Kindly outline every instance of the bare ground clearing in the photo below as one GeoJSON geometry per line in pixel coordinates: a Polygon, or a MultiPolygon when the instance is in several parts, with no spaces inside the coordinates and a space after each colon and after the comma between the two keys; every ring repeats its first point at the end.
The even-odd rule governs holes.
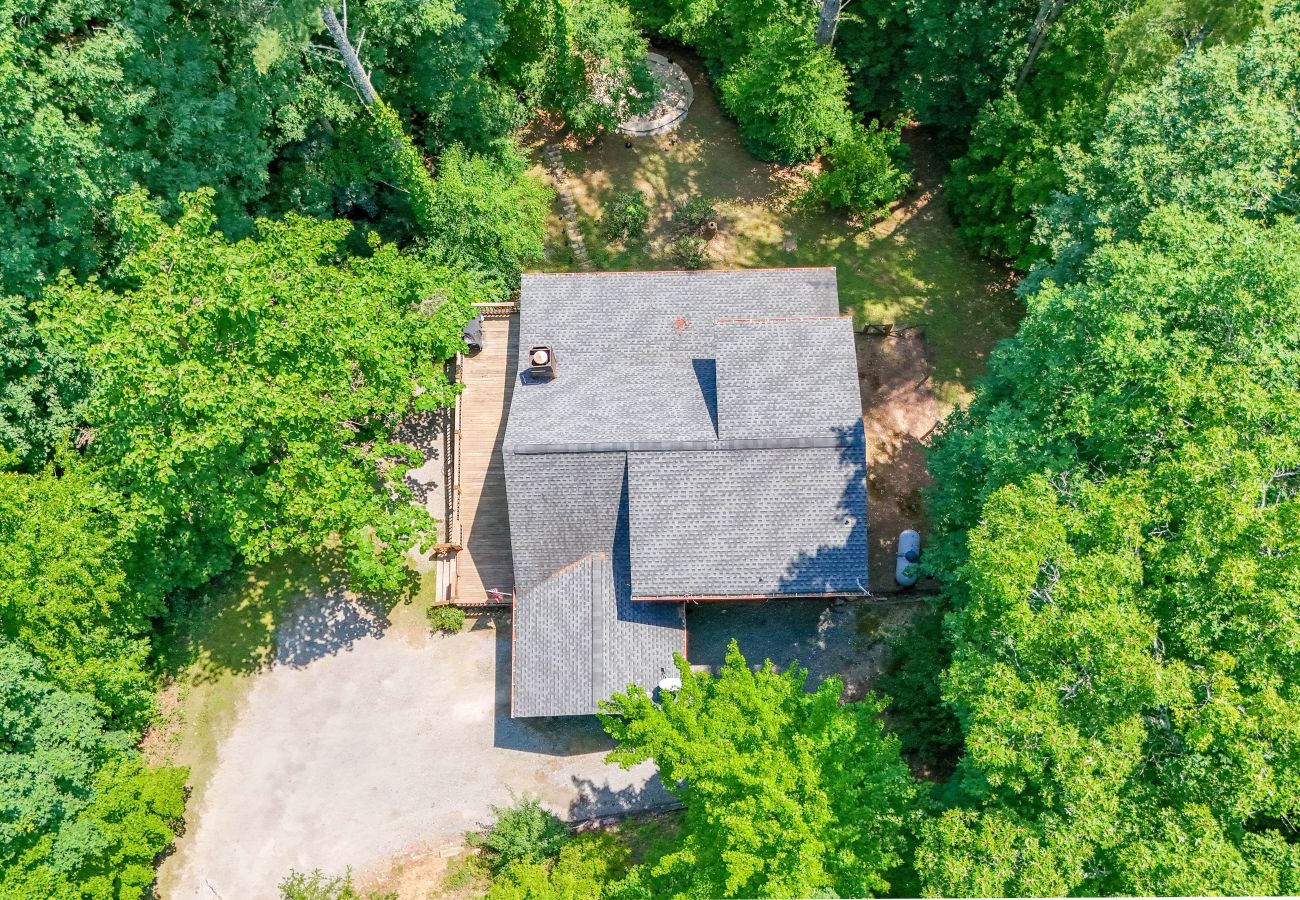
{"type": "Polygon", "coordinates": [[[907,331],[886,337],[859,335],[857,339],[858,368],[867,441],[869,570],[871,591],[879,595],[900,590],[894,580],[897,536],[903,529],[913,528],[925,536],[928,526],[922,492],[930,483],[924,444],[940,420],[933,389],[932,368],[927,357],[925,340],[919,331],[907,331]]]}

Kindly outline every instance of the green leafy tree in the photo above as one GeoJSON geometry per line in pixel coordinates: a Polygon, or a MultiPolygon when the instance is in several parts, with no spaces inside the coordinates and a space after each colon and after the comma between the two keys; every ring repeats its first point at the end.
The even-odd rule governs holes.
{"type": "Polygon", "coordinates": [[[570,0],[566,10],[567,22],[564,31],[571,35],[567,53],[557,70],[558,76],[550,90],[547,106],[560,111],[577,134],[589,135],[603,129],[613,129],[625,116],[647,112],[657,100],[659,87],[650,73],[646,56],[648,44],[637,28],[628,6],[613,0],[570,0]]]}
{"type": "Polygon", "coordinates": [[[13,454],[16,466],[29,470],[39,467],[75,424],[77,406],[86,391],[87,374],[74,358],[60,347],[44,340],[33,323],[23,301],[17,297],[0,297],[0,452],[13,454]]]}
{"type": "Polygon", "coordinates": [[[23,3],[6,3],[1,14],[5,24],[0,34],[0,80],[6,101],[0,109],[0,216],[6,223],[0,230],[0,294],[36,295],[44,284],[65,268],[84,278],[99,266],[104,230],[100,215],[115,193],[130,188],[131,153],[104,140],[103,122],[130,115],[145,102],[144,90],[127,82],[123,67],[133,48],[134,36],[114,21],[117,3],[89,0],[28,8],[23,3]]]}
{"type": "Polygon", "coordinates": [[[188,197],[178,223],[168,226],[136,196],[121,207],[121,223],[133,243],[121,273],[133,286],[121,292],[65,280],[48,293],[49,331],[87,359],[97,378],[85,411],[93,437],[86,449],[92,463],[162,530],[154,557],[170,584],[196,585],[229,567],[236,556],[255,564],[287,550],[313,550],[333,535],[344,538],[354,576],[372,586],[393,590],[404,582],[403,553],[431,532],[428,515],[411,504],[401,474],[420,457],[413,448],[392,442],[392,432],[408,412],[447,403],[454,393],[441,364],[461,346],[461,327],[479,290],[474,283],[376,242],[369,257],[343,259],[339,247],[350,226],[291,217],[279,222],[260,220],[255,237],[231,243],[214,232],[209,196],[188,197]]]}
{"type": "Polygon", "coordinates": [[[859,115],[894,118],[904,110],[902,98],[908,75],[907,53],[910,40],[910,18],[908,0],[856,0],[851,4],[845,4],[840,16],[833,44],[835,55],[843,63],[850,78],[850,98],[853,108],[859,115]]]}
{"type": "Polygon", "coordinates": [[[1034,211],[1053,200],[1053,193],[1063,187],[1065,178],[1057,149],[1077,134],[1056,116],[1045,121],[1028,114],[1014,95],[1006,95],[983,109],[973,124],[968,151],[953,163],[947,191],[961,235],[982,254],[1010,258],[1018,268],[1026,269],[1045,256],[1047,249],[1034,235],[1034,211]]]}
{"type": "Polygon", "coordinates": [[[1092,151],[1066,157],[1066,186],[1059,199],[1041,212],[1041,230],[1052,251],[1052,262],[1034,274],[1030,286],[1047,277],[1061,282],[1073,277],[1081,260],[1100,242],[1134,237],[1151,209],[1169,202],[1217,216],[1243,214],[1263,219],[1300,210],[1300,188],[1295,171],[1300,158],[1300,132],[1294,110],[1300,77],[1300,13],[1283,9],[1241,46],[1223,45],[1199,52],[1148,87],[1115,99],[1092,151]]]}
{"type": "Polygon", "coordinates": [[[153,686],[147,670],[149,619],[163,612],[159,591],[128,575],[134,564],[137,538],[149,538],[122,499],[74,466],[58,474],[0,473],[0,635],[41,659],[47,678],[61,689],[95,698],[98,714],[128,727],[140,728],[153,707],[153,686]]]}
{"type": "Polygon", "coordinates": [[[759,158],[789,163],[807,161],[834,142],[848,139],[853,134],[853,117],[847,105],[848,77],[830,49],[816,45],[811,31],[779,19],[755,33],[750,51],[727,69],[718,82],[721,100],[738,121],[745,145],[759,158]]]}
{"type": "Polygon", "coordinates": [[[497,874],[487,895],[488,900],[570,900],[574,898],[600,898],[626,870],[630,850],[610,834],[586,833],[575,837],[561,848],[553,862],[516,862],[497,874]]]}
{"type": "Polygon", "coordinates": [[[815,896],[832,890],[842,896],[872,896],[889,890],[888,873],[900,864],[916,795],[915,785],[900,758],[897,739],[884,733],[879,716],[884,704],[871,697],[859,703],[841,705],[842,683],[830,678],[811,693],[804,692],[807,671],[797,667],[779,674],[770,663],[752,672],[733,641],[718,677],[695,673],[679,658],[682,690],[657,702],[636,686],[603,704],[602,723],[619,744],[608,759],[626,767],[653,759],[666,786],[687,804],[681,846],[635,877],[652,886],[654,896],[815,896]]]}
{"type": "Polygon", "coordinates": [[[900,139],[901,126],[882,130],[874,120],[866,130],[858,129],[852,138],[833,145],[827,154],[829,169],[815,177],[810,186],[810,198],[813,202],[872,218],[884,215],[893,201],[899,198],[912,182],[906,168],[907,152],[900,139]]]}
{"type": "Polygon", "coordinates": [[[910,36],[907,67],[910,75],[903,88],[904,102],[922,122],[958,136],[967,131],[977,112],[1005,86],[1021,56],[1040,5],[1039,0],[914,0],[910,5],[910,36]]]}
{"type": "Polygon", "coordinates": [[[1046,249],[1033,236],[1033,213],[1065,185],[1060,155],[1064,147],[1088,146],[1101,123],[1109,96],[1118,88],[1128,88],[1116,69],[1112,33],[1133,14],[1133,4],[1104,0],[1075,0],[1069,3],[1043,4],[1040,11],[1060,10],[1050,23],[1040,27],[1038,18],[1017,46],[1017,54],[1007,59],[1006,82],[976,113],[966,139],[966,152],[955,160],[947,188],[961,233],[985,254],[1007,257],[1024,269],[1043,257],[1046,249]]]}
{"type": "Polygon", "coordinates": [[[747,149],[762,159],[785,163],[806,162],[835,142],[852,136],[855,119],[848,102],[849,76],[831,48],[816,44],[817,5],[784,0],[638,0],[632,8],[647,25],[700,51],[716,80],[722,104],[736,119],[747,149]]]}
{"type": "Polygon", "coordinates": [[[789,30],[805,33],[811,40],[818,12],[813,5],[792,0],[636,0],[633,9],[650,28],[697,48],[715,76],[726,71],[754,48],[760,32],[766,27],[784,23],[789,30]]]}
{"type": "MultiPolygon", "coordinates": [[[[1237,3],[1226,0],[1144,0],[1135,4],[1110,0],[1047,0],[1008,7],[1008,17],[985,17],[971,6],[972,17],[944,21],[945,4],[920,5],[915,26],[921,36],[913,50],[934,69],[921,68],[909,89],[924,121],[944,125],[966,149],[956,160],[947,187],[961,232],[983,253],[1005,257],[1024,269],[1048,256],[1047,240],[1034,234],[1034,214],[1067,187],[1067,161],[1089,151],[1110,128],[1102,129],[1111,100],[1134,91],[1171,90],[1168,84],[1156,89],[1168,67],[1188,65],[1202,48],[1241,42],[1264,18],[1265,3],[1237,3]],[[952,44],[970,37],[976,47],[983,40],[998,48],[961,62],[946,56],[952,44]],[[973,78],[969,67],[1001,73],[996,78],[973,78]],[[944,48],[944,55],[930,55],[935,46],[944,48]]],[[[1070,183],[1073,188],[1088,190],[1091,180],[1070,183]]]]}
{"type": "Polygon", "coordinates": [[[608,0],[506,0],[503,16],[509,36],[492,63],[506,83],[514,86],[529,107],[542,107],[558,112],[578,135],[591,135],[614,127],[627,115],[648,110],[654,103],[658,88],[649,71],[646,58],[648,46],[626,5],[608,0]]]}
{"type": "Polygon", "coordinates": [[[885,666],[877,682],[880,692],[892,699],[886,719],[892,731],[898,735],[902,751],[925,765],[934,766],[959,755],[962,743],[960,725],[944,702],[937,674],[951,663],[951,648],[943,633],[944,608],[936,601],[914,614],[907,627],[892,644],[885,666]]]}
{"type": "Polygon", "coordinates": [[[1219,210],[1211,216],[1163,206],[1146,218],[1134,240],[1102,245],[1084,260],[1070,285],[1048,283],[1033,295],[1019,335],[996,353],[989,379],[970,408],[947,424],[935,450],[931,565],[954,574],[947,628],[954,657],[942,680],[945,699],[962,722],[966,753],[951,791],[958,807],[926,827],[916,863],[925,891],[948,894],[1125,894],[1235,890],[1269,895],[1295,883],[1296,857],[1283,824],[1300,801],[1300,695],[1295,692],[1297,621],[1300,424],[1293,395],[1300,378],[1300,229],[1289,219],[1267,226],[1219,210]]]}
{"type": "MultiPolygon", "coordinates": [[[[375,89],[410,128],[418,146],[437,155],[454,144],[463,144],[476,152],[491,153],[508,141],[509,134],[526,120],[528,112],[510,90],[491,75],[491,67],[509,33],[501,3],[491,0],[372,0],[348,5],[349,26],[354,34],[366,34],[363,50],[375,89]]],[[[333,69],[336,82],[355,106],[355,99],[337,67],[333,69]]]]}
{"type": "Polygon", "coordinates": [[[0,801],[6,814],[0,821],[0,896],[18,898],[38,897],[143,898],[149,896],[154,878],[153,859],[170,844],[184,805],[184,769],[147,769],[130,748],[128,735],[106,730],[89,697],[60,690],[46,680],[40,663],[15,645],[0,646],[0,801]]]}
{"type": "MultiPolygon", "coordinates": [[[[252,213],[267,191],[271,164],[282,145],[301,137],[304,124],[291,109],[297,98],[300,55],[272,40],[278,28],[307,32],[288,17],[309,9],[318,17],[318,9],[299,0],[285,4],[253,4],[232,0],[215,0],[194,4],[152,1],[122,4],[119,25],[131,36],[132,51],[123,62],[124,81],[141,95],[129,114],[104,119],[103,144],[129,150],[134,164],[128,174],[161,202],[168,216],[179,212],[178,199],[183,193],[207,187],[214,191],[213,207],[220,227],[230,237],[246,236],[252,225],[252,213]]],[[[105,204],[100,213],[106,221],[112,208],[105,204]]]]}
{"type": "Polygon", "coordinates": [[[475,273],[502,290],[515,285],[525,264],[542,257],[545,222],[551,198],[550,189],[526,171],[526,160],[517,153],[493,159],[471,154],[452,146],[439,160],[431,207],[421,221],[429,253],[440,264],[475,273]]]}

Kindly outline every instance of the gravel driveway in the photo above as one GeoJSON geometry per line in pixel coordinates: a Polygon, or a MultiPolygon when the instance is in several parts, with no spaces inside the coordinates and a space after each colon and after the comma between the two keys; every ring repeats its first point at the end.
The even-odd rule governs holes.
{"type": "Polygon", "coordinates": [[[252,900],[277,897],[276,885],[291,869],[368,870],[415,846],[449,850],[490,815],[490,806],[509,804],[512,793],[536,795],[557,814],[577,818],[657,805],[669,799],[648,764],[628,772],[602,762],[611,744],[592,718],[513,721],[508,718],[509,618],[480,617],[472,629],[455,636],[431,636],[414,616],[394,624],[368,613],[340,592],[310,599],[280,628],[277,661],[258,677],[220,749],[214,774],[188,815],[188,831],[164,866],[168,897],[252,900]]]}

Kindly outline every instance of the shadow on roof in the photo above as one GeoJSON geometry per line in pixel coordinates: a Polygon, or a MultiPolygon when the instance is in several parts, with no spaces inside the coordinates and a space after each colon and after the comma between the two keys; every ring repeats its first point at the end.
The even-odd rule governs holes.
{"type": "Polygon", "coordinates": [[[867,549],[867,521],[866,442],[863,422],[859,420],[852,424],[835,429],[839,444],[840,463],[851,468],[851,476],[847,479],[837,510],[852,524],[844,544],[822,546],[810,553],[802,553],[790,561],[780,582],[779,592],[790,594],[812,594],[842,592],[842,588],[825,583],[825,573],[858,570],[862,573],[858,586],[863,594],[868,593],[867,549]]]}
{"type": "Polygon", "coordinates": [[[596,717],[592,715],[510,718],[511,666],[511,628],[498,626],[496,635],[495,670],[494,747],[551,756],[571,756],[613,750],[614,742],[604,731],[596,717]]]}

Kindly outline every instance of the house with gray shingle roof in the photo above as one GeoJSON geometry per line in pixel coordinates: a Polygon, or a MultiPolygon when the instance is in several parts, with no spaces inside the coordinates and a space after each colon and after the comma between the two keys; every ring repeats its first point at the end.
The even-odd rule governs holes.
{"type": "Polygon", "coordinates": [[[510,405],[503,450],[515,583],[512,653],[512,717],[590,714],[612,693],[636,684],[648,690],[675,672],[674,653],[686,654],[685,602],[862,595],[867,589],[865,447],[852,321],[840,315],[834,268],[772,270],[525,275],[522,282],[518,378],[510,405]],[[533,351],[545,348],[545,366],[536,366],[533,351]]]}

